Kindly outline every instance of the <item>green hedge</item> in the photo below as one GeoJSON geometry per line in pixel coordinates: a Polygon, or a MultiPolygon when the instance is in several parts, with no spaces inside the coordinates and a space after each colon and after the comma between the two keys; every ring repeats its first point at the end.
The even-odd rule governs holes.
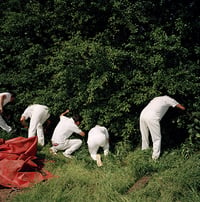
{"type": "Polygon", "coordinates": [[[170,140],[174,146],[173,140],[170,135],[180,137],[181,141],[174,139],[175,142],[183,143],[186,137],[191,147],[198,144],[199,138],[199,96],[199,55],[200,51],[199,42],[199,22],[197,1],[189,1],[185,2],[179,1],[173,2],[165,0],[159,1],[120,1],[116,0],[108,1],[66,1],[62,0],[54,1],[29,1],[12,0],[1,2],[0,35],[1,44],[0,51],[0,81],[1,91],[15,90],[17,94],[17,101],[12,109],[15,113],[15,121],[18,122],[20,114],[28,104],[35,103],[45,104],[49,106],[53,115],[57,116],[68,107],[74,112],[80,112],[84,119],[82,127],[87,131],[96,123],[101,123],[108,127],[110,133],[114,143],[118,141],[130,141],[133,146],[137,145],[140,141],[139,122],[139,115],[144,106],[155,96],[161,95],[164,91],[185,105],[187,109],[186,113],[173,112],[166,116],[163,122],[163,133],[166,137],[165,145],[170,140]]]}

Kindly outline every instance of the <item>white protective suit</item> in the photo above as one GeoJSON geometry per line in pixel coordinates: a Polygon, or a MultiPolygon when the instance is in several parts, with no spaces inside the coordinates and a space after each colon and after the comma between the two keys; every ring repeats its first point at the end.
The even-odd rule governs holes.
{"type": "Polygon", "coordinates": [[[109,134],[107,129],[106,128],[102,126],[97,125],[91,129],[88,133],[88,138],[87,142],[90,155],[92,159],[96,161],[97,153],[99,148],[102,147],[104,151],[104,155],[107,155],[109,151],[109,134]]]}
{"type": "Polygon", "coordinates": [[[27,107],[22,115],[25,119],[25,120],[29,118],[30,118],[30,122],[28,132],[28,137],[32,137],[37,135],[38,139],[38,144],[41,144],[39,145],[44,146],[45,141],[44,140],[44,136],[43,125],[44,123],[49,117],[50,116],[48,107],[44,105],[36,104],[34,104],[27,107]]]}
{"type": "Polygon", "coordinates": [[[165,95],[166,96],[162,96],[156,97],[152,100],[150,102],[143,110],[141,113],[140,118],[140,129],[142,137],[142,150],[150,148],[149,147],[149,130],[150,132],[153,144],[153,150],[152,159],[156,159],[159,158],[161,149],[161,136],[160,121],[170,107],[174,107],[179,104],[177,101],[170,97],[165,95]]]}
{"type": "Polygon", "coordinates": [[[68,156],[78,149],[79,149],[82,144],[82,140],[80,139],[69,139],[69,138],[73,133],[80,134],[82,131],[75,123],[73,119],[65,116],[60,116],[60,120],[55,129],[51,140],[53,145],[51,148],[51,150],[55,152],[55,153],[60,150],[66,150],[62,153],[67,156],[68,156]]]}

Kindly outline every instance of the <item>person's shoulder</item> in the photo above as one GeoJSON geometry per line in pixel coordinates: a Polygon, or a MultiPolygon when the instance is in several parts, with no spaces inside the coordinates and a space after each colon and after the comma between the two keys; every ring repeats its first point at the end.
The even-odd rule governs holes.
{"type": "Polygon", "coordinates": [[[28,109],[33,108],[37,105],[35,104],[31,104],[27,106],[28,109]]]}
{"type": "Polygon", "coordinates": [[[165,95],[161,96],[164,97],[171,98],[169,95],[165,95]]]}
{"type": "Polygon", "coordinates": [[[2,92],[1,94],[0,92],[0,96],[7,96],[12,95],[8,92],[2,92]]]}
{"type": "Polygon", "coordinates": [[[108,129],[104,126],[99,126],[100,129],[106,130],[108,129]]]}
{"type": "Polygon", "coordinates": [[[73,120],[72,118],[67,117],[64,115],[60,115],[60,119],[62,120],[66,120],[67,121],[72,119],[73,120]]]}
{"type": "Polygon", "coordinates": [[[174,98],[168,95],[164,95],[166,96],[162,96],[166,99],[171,100],[176,100],[174,98]]]}
{"type": "Polygon", "coordinates": [[[162,96],[155,97],[155,99],[162,100],[170,100],[174,98],[172,98],[168,95],[160,95],[162,96]]]}

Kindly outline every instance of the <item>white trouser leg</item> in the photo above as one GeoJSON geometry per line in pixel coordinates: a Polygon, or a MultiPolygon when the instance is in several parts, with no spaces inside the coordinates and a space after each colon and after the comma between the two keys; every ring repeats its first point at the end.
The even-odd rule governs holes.
{"type": "Polygon", "coordinates": [[[47,110],[42,107],[38,107],[34,112],[31,118],[30,123],[28,134],[28,137],[31,137],[36,135],[37,133],[38,138],[38,142],[40,145],[44,146],[44,139],[43,124],[48,118],[49,117],[48,110],[47,110]]]}
{"type": "Polygon", "coordinates": [[[88,148],[91,158],[96,161],[97,160],[96,157],[97,152],[99,148],[99,145],[90,143],[89,145],[88,143],[88,148]]]}
{"type": "Polygon", "coordinates": [[[37,125],[37,129],[38,143],[43,146],[44,146],[45,141],[44,134],[43,125],[44,123],[49,117],[50,116],[47,110],[43,110],[43,114],[42,112],[40,119],[40,123],[37,125]]]}
{"type": "Polygon", "coordinates": [[[142,116],[140,116],[140,130],[142,138],[142,150],[148,149],[149,147],[149,131],[145,118],[142,116]]]}
{"type": "Polygon", "coordinates": [[[109,150],[109,143],[107,139],[105,146],[103,148],[105,157],[107,154],[108,156],[109,150]]]}
{"type": "Polygon", "coordinates": [[[3,119],[1,115],[0,116],[0,127],[7,132],[9,132],[13,129],[9,126],[8,126],[4,119],[3,119]]]}
{"type": "Polygon", "coordinates": [[[160,124],[159,120],[151,120],[150,122],[149,120],[148,126],[151,134],[153,145],[153,152],[152,157],[153,159],[157,159],[160,155],[161,149],[161,135],[160,124]]]}
{"type": "Polygon", "coordinates": [[[93,160],[96,160],[96,155],[98,151],[99,147],[102,147],[104,151],[104,155],[107,155],[109,151],[109,144],[108,140],[105,135],[106,134],[99,133],[95,133],[97,134],[92,134],[88,136],[88,142],[87,140],[88,145],[88,149],[91,157],[93,160]]]}
{"type": "Polygon", "coordinates": [[[39,144],[42,146],[44,146],[44,136],[43,127],[41,123],[38,123],[37,127],[37,131],[38,143],[39,144]]]}
{"type": "Polygon", "coordinates": [[[82,140],[78,139],[69,139],[63,144],[61,144],[55,147],[57,150],[65,150],[65,151],[64,153],[68,155],[70,155],[75,151],[79,149],[82,144],[82,140]]]}

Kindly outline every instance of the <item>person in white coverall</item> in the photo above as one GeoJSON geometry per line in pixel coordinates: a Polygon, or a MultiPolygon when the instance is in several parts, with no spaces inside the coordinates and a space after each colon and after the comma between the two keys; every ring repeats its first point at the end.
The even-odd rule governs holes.
{"type": "Polygon", "coordinates": [[[88,138],[87,142],[89,151],[91,158],[97,162],[97,164],[99,167],[103,165],[101,161],[101,157],[99,153],[98,155],[97,153],[100,147],[102,147],[104,151],[104,155],[108,155],[109,151],[109,134],[107,128],[106,128],[103,126],[97,125],[91,129],[90,130],[88,133],[88,138]]]}
{"type": "Polygon", "coordinates": [[[72,158],[72,156],[71,154],[78,149],[79,149],[82,144],[82,140],[80,139],[69,139],[70,136],[74,133],[78,134],[81,136],[85,136],[85,133],[78,127],[80,124],[82,120],[82,117],[78,115],[74,115],[74,116],[70,118],[65,116],[64,115],[70,111],[68,109],[60,115],[60,120],[55,129],[54,130],[51,140],[53,145],[50,149],[50,152],[54,154],[55,154],[60,150],[65,150],[63,153],[64,156],[68,158],[72,158]]]}
{"type": "Polygon", "coordinates": [[[28,132],[28,137],[32,137],[37,135],[38,139],[38,144],[42,146],[44,146],[45,142],[44,134],[43,125],[45,122],[50,116],[49,112],[49,108],[47,106],[38,104],[32,104],[27,107],[21,116],[20,121],[24,127],[28,128],[28,132]],[[30,122],[29,127],[27,125],[26,121],[29,117],[30,118],[30,122]]]}
{"type": "Polygon", "coordinates": [[[159,158],[161,150],[161,134],[160,121],[170,107],[176,107],[182,109],[180,110],[185,110],[185,107],[180,104],[174,99],[166,95],[162,96],[156,97],[150,101],[150,102],[142,111],[140,115],[140,130],[142,138],[142,150],[148,149],[149,147],[149,130],[150,132],[153,144],[153,150],[152,159],[156,160],[157,159],[159,158]]]}
{"type": "Polygon", "coordinates": [[[13,131],[12,130],[11,126],[7,125],[7,124],[3,118],[2,115],[4,111],[4,107],[7,103],[12,102],[14,101],[16,96],[15,95],[14,93],[6,92],[2,93],[0,93],[0,127],[4,130],[9,133],[9,132],[13,131]]]}

